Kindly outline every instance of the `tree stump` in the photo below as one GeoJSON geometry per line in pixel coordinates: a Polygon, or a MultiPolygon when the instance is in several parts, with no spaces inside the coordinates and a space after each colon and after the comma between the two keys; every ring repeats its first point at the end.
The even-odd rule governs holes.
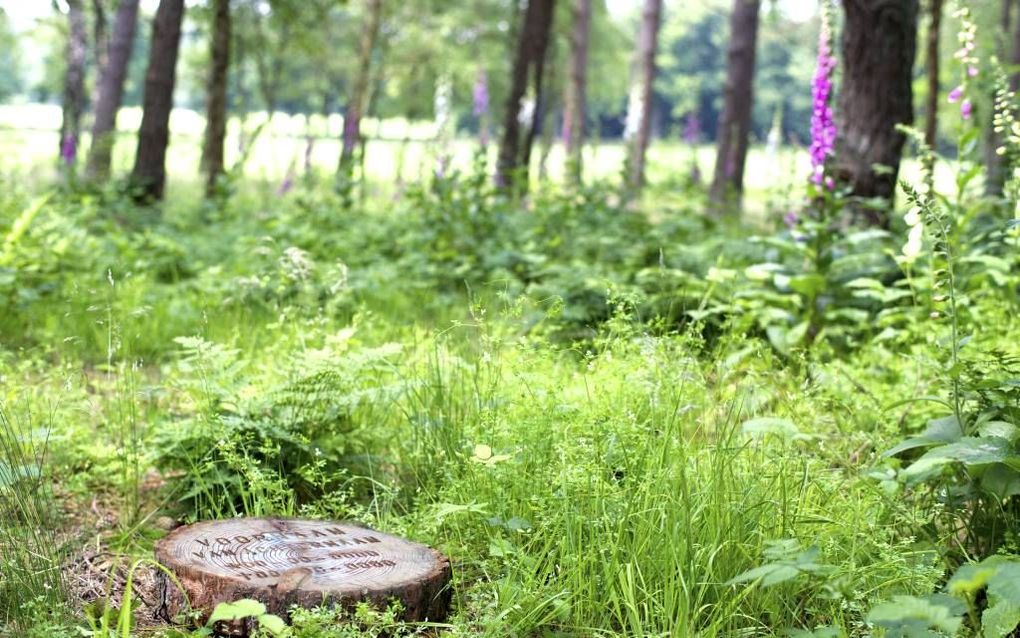
{"type": "MultiPolygon", "coordinates": [[[[179,528],[155,544],[156,559],[176,575],[184,592],[165,575],[161,574],[162,615],[168,620],[189,609],[197,612],[199,622],[205,622],[217,604],[249,598],[265,603],[268,612],[287,618],[291,605],[312,608],[328,603],[350,607],[363,600],[382,608],[394,599],[403,605],[405,621],[442,621],[446,617],[452,593],[449,585],[453,574],[448,558],[431,548],[354,524],[304,520],[259,518],[202,522],[179,528]]],[[[246,636],[251,623],[225,628],[230,636],[246,636]]]]}

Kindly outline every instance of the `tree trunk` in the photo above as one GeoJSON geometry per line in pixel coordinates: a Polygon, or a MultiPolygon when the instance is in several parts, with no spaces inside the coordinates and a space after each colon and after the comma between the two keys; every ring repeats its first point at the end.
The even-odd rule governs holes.
{"type": "MultiPolygon", "coordinates": [[[[107,28],[107,23],[106,12],[103,0],[92,0],[92,5],[94,17],[93,22],[93,38],[95,53],[95,63],[97,74],[100,77],[108,61],[109,43],[107,28]]],[[[99,82],[96,82],[93,95],[93,104],[98,100],[99,82]]]]}
{"type": "Polygon", "coordinates": [[[67,64],[63,97],[63,110],[59,152],[64,162],[69,165],[74,163],[77,147],[80,142],[81,121],[85,106],[85,81],[87,46],[87,29],[82,0],[68,0],[68,21],[69,27],[67,45],[67,64]]]}
{"type": "MultiPolygon", "coordinates": [[[[912,74],[917,41],[918,0],[844,0],[845,20],[842,41],[844,68],[837,120],[838,132],[835,174],[851,187],[853,195],[862,198],[884,198],[892,205],[905,136],[896,129],[897,124],[911,124],[913,120],[912,74]],[[873,165],[885,166],[888,170],[874,171],[873,165]]],[[[860,216],[868,225],[887,226],[889,221],[887,211],[861,207],[860,216]]]]}
{"type": "Polygon", "coordinates": [[[572,11],[573,27],[571,33],[569,75],[564,98],[563,136],[565,147],[567,182],[577,185],[582,181],[583,167],[582,149],[585,131],[586,117],[586,89],[588,58],[588,48],[591,19],[591,0],[574,0],[572,11]]]}
{"type": "Polygon", "coordinates": [[[629,114],[629,117],[636,117],[636,125],[630,143],[628,162],[627,187],[630,194],[637,194],[645,183],[645,160],[650,137],[653,91],[656,69],[655,61],[662,10],[662,0],[645,0],[645,4],[637,44],[637,84],[635,88],[637,100],[632,100],[630,108],[637,108],[639,112],[629,114]]]}
{"type": "Polygon", "coordinates": [[[211,197],[215,194],[218,181],[224,173],[224,151],[227,123],[227,87],[230,58],[231,27],[230,0],[215,0],[213,25],[210,56],[210,71],[207,84],[206,125],[201,164],[206,176],[205,197],[211,197]]]}
{"type": "MultiPolygon", "coordinates": [[[[995,131],[993,105],[983,117],[985,129],[984,145],[986,169],[985,192],[989,197],[999,198],[1003,196],[1007,170],[1005,158],[998,154],[998,150],[1003,144],[1002,135],[995,131]]],[[[1010,40],[1014,33],[1012,15],[1012,5],[1015,0],[1002,0],[1000,33],[997,47],[1000,60],[1010,60],[1015,64],[1017,54],[1015,42],[1011,48],[1010,40]]],[[[1010,81],[1011,87],[1015,88],[1016,74],[1012,74],[1010,81]]],[[[990,103],[994,105],[995,97],[994,92],[991,96],[990,103]]]]}
{"type": "Polygon", "coordinates": [[[935,149],[937,144],[938,122],[938,113],[940,101],[940,41],[943,0],[930,0],[930,18],[927,39],[927,83],[928,89],[925,126],[925,142],[931,149],[935,149]]]}
{"type": "Polygon", "coordinates": [[[717,151],[711,194],[712,200],[718,204],[728,200],[739,205],[743,189],[744,175],[749,142],[752,112],[754,75],[760,10],[760,0],[735,0],[731,16],[731,35],[728,52],[727,73],[724,89],[724,103],[718,130],[717,151]]]}
{"type": "Polygon", "coordinates": [[[528,187],[528,175],[531,151],[538,126],[538,114],[541,109],[544,67],[554,13],[555,0],[528,0],[522,27],[519,34],[516,54],[512,70],[510,89],[504,115],[504,129],[497,162],[497,184],[502,188],[510,188],[526,192],[528,187]],[[522,109],[530,84],[534,102],[529,122],[521,122],[522,109]]]}
{"type": "Polygon", "coordinates": [[[337,174],[349,178],[354,168],[354,153],[360,143],[360,123],[369,88],[372,54],[375,46],[381,19],[382,0],[367,0],[367,21],[361,38],[357,71],[353,88],[345,111],[341,153],[337,174]]]}
{"type": "Polygon", "coordinates": [[[165,183],[165,160],[169,137],[169,119],[173,104],[173,97],[185,0],[160,0],[153,24],[149,61],[145,79],[142,120],[138,136],[138,143],[132,180],[137,189],[136,196],[141,201],[162,199],[165,183]]]}
{"type": "Polygon", "coordinates": [[[104,180],[109,177],[113,144],[115,137],[116,119],[122,100],[125,80],[132,52],[136,29],[139,0],[121,0],[114,18],[113,31],[105,64],[102,68],[98,87],[92,133],[92,140],[87,161],[87,174],[90,179],[104,180]]]}

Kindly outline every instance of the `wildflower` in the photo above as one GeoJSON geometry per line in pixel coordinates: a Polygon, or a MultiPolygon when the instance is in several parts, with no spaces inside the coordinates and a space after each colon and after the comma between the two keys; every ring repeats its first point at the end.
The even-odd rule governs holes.
{"type": "Polygon", "coordinates": [[[77,138],[75,134],[71,133],[64,137],[61,147],[61,158],[68,167],[75,163],[77,150],[77,138]]]}
{"type": "Polygon", "coordinates": [[[961,117],[965,120],[969,120],[973,113],[973,103],[966,97],[969,80],[976,77],[979,73],[978,65],[979,61],[975,55],[976,26],[971,18],[969,10],[962,8],[956,14],[962,25],[958,37],[960,48],[955,52],[954,57],[959,60],[963,66],[963,82],[949,93],[948,98],[949,103],[960,103],[960,109],[961,117]]]}
{"type": "Polygon", "coordinates": [[[833,89],[832,76],[836,63],[832,50],[832,36],[827,12],[823,12],[823,18],[819,41],[819,47],[816,70],[812,83],[813,112],[811,122],[812,141],[810,151],[812,167],[812,181],[818,185],[825,184],[828,188],[831,181],[825,179],[826,163],[834,151],[837,133],[834,115],[831,103],[833,89]]]}
{"type": "Polygon", "coordinates": [[[487,73],[480,69],[473,90],[473,113],[479,120],[479,139],[480,143],[483,147],[487,146],[489,139],[489,133],[487,120],[490,100],[487,78],[487,73]]]}
{"type": "Polygon", "coordinates": [[[473,90],[473,113],[475,117],[481,117],[488,113],[489,106],[489,95],[487,79],[487,75],[484,70],[480,70],[477,77],[473,90]]]}

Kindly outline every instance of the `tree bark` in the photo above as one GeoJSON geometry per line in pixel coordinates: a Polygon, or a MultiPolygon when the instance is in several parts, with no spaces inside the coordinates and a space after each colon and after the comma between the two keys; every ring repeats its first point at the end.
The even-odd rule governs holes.
{"type": "Polygon", "coordinates": [[[67,62],[62,107],[63,112],[59,150],[60,157],[68,164],[73,163],[76,149],[80,142],[81,121],[85,106],[85,81],[87,46],[87,29],[82,0],[68,0],[68,19],[67,62]]]}
{"type": "Polygon", "coordinates": [[[169,137],[169,119],[172,108],[181,30],[184,11],[184,0],[160,0],[153,24],[149,61],[145,80],[142,120],[138,136],[138,143],[132,181],[137,189],[136,198],[142,201],[162,199],[165,185],[165,160],[169,137]]]}
{"type": "MultiPolygon", "coordinates": [[[[1007,173],[1006,158],[998,154],[998,150],[1003,144],[1002,136],[994,130],[994,106],[983,117],[985,127],[984,148],[986,169],[985,192],[989,197],[999,198],[1003,196],[1007,173]]],[[[1012,12],[1012,5],[1015,0],[1002,0],[1000,32],[998,42],[998,52],[1000,60],[1009,60],[1014,64],[1016,63],[1018,43],[1014,42],[1011,47],[1011,37],[1020,37],[1020,30],[1014,35],[1012,12]]],[[[1010,78],[1010,85],[1015,91],[1017,75],[1013,73],[1010,78]]],[[[995,94],[990,95],[990,103],[994,105],[995,94]]],[[[1020,21],[1016,23],[1020,29],[1020,21]]]]}
{"type": "Polygon", "coordinates": [[[925,139],[927,146],[934,150],[937,144],[938,122],[938,114],[940,99],[940,41],[943,0],[930,0],[930,17],[927,38],[926,70],[928,91],[925,118],[925,139]]]}
{"type": "MultiPolygon", "coordinates": [[[[844,0],[845,21],[842,39],[844,69],[837,119],[838,132],[835,175],[850,186],[853,195],[862,198],[884,198],[892,205],[905,136],[896,129],[897,124],[911,124],[913,120],[912,74],[917,42],[918,0],[844,0]],[[881,165],[889,170],[874,171],[873,165],[881,165]]],[[[885,227],[889,221],[888,212],[862,206],[858,216],[867,224],[885,227]]]]}
{"type": "Polygon", "coordinates": [[[121,0],[116,12],[106,63],[102,68],[98,87],[92,133],[92,140],[87,160],[87,174],[90,179],[104,180],[109,177],[113,144],[115,138],[116,118],[122,102],[125,81],[133,47],[136,29],[139,0],[121,0]]]}
{"type": "Polygon", "coordinates": [[[375,46],[381,20],[382,0],[367,0],[367,20],[361,38],[357,71],[353,88],[345,112],[341,154],[337,174],[347,177],[351,176],[354,166],[354,153],[360,143],[360,124],[369,88],[372,54],[375,46]]]}
{"type": "Polygon", "coordinates": [[[528,174],[532,147],[537,130],[541,108],[544,70],[554,12],[555,0],[528,0],[520,33],[512,71],[510,89],[504,115],[504,129],[497,162],[497,183],[500,187],[526,192],[528,187],[528,174]],[[529,86],[529,82],[534,99],[530,122],[522,122],[520,117],[529,86]]]}
{"type": "MultiPolygon", "coordinates": [[[[107,29],[107,23],[106,12],[103,0],[92,0],[93,16],[93,39],[95,51],[95,60],[97,73],[100,77],[108,61],[109,43],[107,29]]],[[[99,83],[97,81],[93,98],[94,103],[98,97],[98,91],[99,83]]]]}
{"type": "Polygon", "coordinates": [[[566,176],[569,183],[577,185],[582,181],[583,169],[582,147],[584,139],[586,119],[586,94],[589,40],[591,20],[591,0],[574,0],[572,11],[573,25],[570,42],[570,61],[569,74],[564,99],[563,137],[565,146],[566,164],[566,176]]]}
{"type": "Polygon", "coordinates": [[[760,0],[735,0],[731,16],[731,35],[728,52],[727,73],[724,89],[724,103],[720,118],[718,133],[716,161],[710,195],[714,202],[721,203],[727,200],[739,204],[743,189],[744,176],[751,126],[754,76],[760,9],[760,0]]]}
{"type": "MultiPolygon", "coordinates": [[[[627,186],[630,194],[637,194],[644,185],[646,153],[650,137],[653,92],[656,69],[655,61],[662,10],[662,0],[645,0],[644,8],[637,43],[637,83],[638,100],[636,104],[632,102],[631,107],[636,106],[639,110],[636,129],[630,142],[628,161],[627,186]]],[[[635,117],[635,113],[628,116],[635,117]]]]}
{"type": "Polygon", "coordinates": [[[210,71],[207,84],[206,125],[201,164],[206,176],[205,196],[210,198],[215,194],[218,181],[224,173],[224,151],[227,123],[227,87],[230,58],[231,27],[230,0],[215,0],[210,56],[210,71]]]}

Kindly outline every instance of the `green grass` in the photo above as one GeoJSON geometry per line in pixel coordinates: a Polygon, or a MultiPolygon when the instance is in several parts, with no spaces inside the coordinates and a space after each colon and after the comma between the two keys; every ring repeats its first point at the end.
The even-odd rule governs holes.
{"type": "MultiPolygon", "coordinates": [[[[373,142],[368,148],[371,195],[365,205],[348,209],[321,183],[278,198],[274,186],[302,141],[267,137],[233,197],[221,204],[201,204],[193,170],[198,148],[185,131],[171,148],[171,193],[160,214],[133,207],[110,193],[56,192],[0,258],[0,402],[10,414],[47,407],[45,449],[14,420],[0,420],[0,467],[40,466],[42,475],[0,487],[0,506],[18,522],[0,532],[0,635],[20,635],[41,621],[86,626],[76,594],[40,581],[60,558],[94,542],[132,559],[149,557],[159,515],[191,520],[221,516],[279,514],[352,519],[435,546],[452,556],[455,578],[454,613],[441,633],[453,636],[780,636],[792,629],[834,628],[835,635],[868,636],[867,610],[897,594],[927,594],[941,585],[947,565],[940,559],[954,535],[933,522],[939,506],[888,479],[898,464],[878,455],[936,411],[929,405],[886,406],[940,392],[936,330],[919,322],[882,337],[893,308],[868,307],[843,341],[784,351],[770,345],[765,320],[796,320],[796,302],[744,275],[747,265],[783,260],[772,244],[750,241],[740,223],[705,220],[701,192],[671,185],[686,149],[661,143],[652,154],[654,186],[637,212],[618,209],[612,192],[562,193],[555,187],[534,197],[532,210],[475,194],[471,184],[395,200],[380,191],[393,181],[393,143],[373,142]],[[792,554],[816,548],[818,566],[769,588],[739,581],[739,575],[770,562],[782,541],[792,554]],[[89,517],[93,497],[118,517],[112,528],[98,532],[89,517]],[[759,417],[781,419],[773,432],[744,427],[759,417]],[[144,485],[153,468],[163,471],[165,486],[144,485]],[[60,511],[58,534],[42,521],[60,511]]],[[[0,167],[0,246],[49,177],[18,178],[49,162],[52,132],[2,131],[0,148],[24,151],[0,167]]],[[[973,312],[995,327],[975,339],[1014,354],[1017,313],[984,282],[974,289],[973,312]]],[[[784,180],[799,183],[756,151],[752,157],[752,208],[782,210],[784,180]]],[[[307,638],[353,635],[357,623],[329,629],[320,617],[301,620],[307,638]]],[[[621,149],[606,144],[591,172],[613,176],[621,149]]],[[[903,242],[894,235],[868,255],[879,260],[903,242]]],[[[328,172],[335,148],[319,144],[317,162],[328,172]]],[[[428,171],[419,143],[405,165],[428,171]]],[[[117,145],[121,171],[130,151],[127,138],[117,145]]],[[[457,145],[466,167],[470,142],[457,145]]]]}

